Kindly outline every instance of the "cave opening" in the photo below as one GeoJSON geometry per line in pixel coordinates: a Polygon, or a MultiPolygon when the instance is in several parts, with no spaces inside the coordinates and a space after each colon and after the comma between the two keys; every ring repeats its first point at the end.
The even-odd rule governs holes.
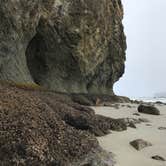
{"type": "Polygon", "coordinates": [[[27,64],[29,70],[34,82],[40,85],[40,83],[42,80],[44,75],[46,74],[47,70],[46,58],[45,53],[47,49],[45,41],[43,37],[38,33],[31,39],[31,41],[29,43],[25,53],[26,54],[27,64]]]}

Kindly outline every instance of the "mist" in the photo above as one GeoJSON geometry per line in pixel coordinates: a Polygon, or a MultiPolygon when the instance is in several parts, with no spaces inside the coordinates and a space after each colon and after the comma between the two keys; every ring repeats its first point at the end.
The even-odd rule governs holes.
{"type": "Polygon", "coordinates": [[[166,20],[165,22],[166,16],[166,0],[122,0],[124,7],[124,18],[123,22],[125,29],[125,33],[127,37],[127,43],[128,47],[126,53],[126,57],[127,57],[125,73],[121,79],[115,84],[114,89],[115,93],[119,95],[123,95],[131,97],[137,97],[154,96],[155,93],[162,92],[166,92],[166,76],[165,78],[166,70],[166,54],[165,56],[166,48],[166,20]]]}

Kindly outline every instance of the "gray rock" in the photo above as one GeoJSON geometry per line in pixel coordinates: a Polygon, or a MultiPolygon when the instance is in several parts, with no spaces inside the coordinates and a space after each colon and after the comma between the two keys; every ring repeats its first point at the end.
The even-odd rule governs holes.
{"type": "Polygon", "coordinates": [[[156,115],[160,115],[160,111],[154,106],[145,104],[142,104],[138,106],[138,112],[148,114],[156,115]]]}
{"type": "Polygon", "coordinates": [[[49,89],[61,92],[72,93],[97,94],[113,94],[113,84],[124,74],[124,68],[126,44],[126,39],[123,30],[122,20],[123,18],[123,8],[120,0],[116,1],[90,0],[85,1],[77,0],[57,0],[33,0],[9,1],[0,0],[0,70],[0,79],[2,80],[23,83],[36,83],[49,89]]]}
{"type": "Polygon", "coordinates": [[[145,122],[144,123],[150,122],[148,119],[144,118],[139,118],[140,123],[141,122],[145,122]]]}
{"type": "Polygon", "coordinates": [[[150,124],[146,124],[146,126],[153,126],[150,124]]]}
{"type": "Polygon", "coordinates": [[[132,115],[139,116],[141,115],[139,113],[135,113],[132,115]]]}
{"type": "Polygon", "coordinates": [[[121,124],[125,124],[127,127],[136,128],[136,124],[139,124],[141,122],[137,119],[131,118],[119,118],[121,119],[117,119],[121,122],[123,123],[121,124]]]}
{"type": "Polygon", "coordinates": [[[162,157],[158,155],[153,156],[151,158],[155,160],[164,161],[166,161],[165,158],[162,157]]]}
{"type": "Polygon", "coordinates": [[[166,130],[166,127],[160,127],[157,129],[162,130],[166,130]]]}
{"type": "Polygon", "coordinates": [[[126,107],[131,108],[133,107],[130,105],[126,105],[126,107]]]}
{"type": "Polygon", "coordinates": [[[133,128],[137,128],[135,124],[132,122],[130,122],[129,125],[129,127],[133,128]]]}
{"type": "Polygon", "coordinates": [[[164,102],[159,101],[158,101],[155,103],[160,105],[165,103],[162,103],[164,102]]]}
{"type": "Polygon", "coordinates": [[[151,143],[146,141],[142,139],[136,139],[138,140],[131,141],[130,144],[131,145],[137,150],[141,150],[146,147],[151,146],[153,145],[151,143]]]}

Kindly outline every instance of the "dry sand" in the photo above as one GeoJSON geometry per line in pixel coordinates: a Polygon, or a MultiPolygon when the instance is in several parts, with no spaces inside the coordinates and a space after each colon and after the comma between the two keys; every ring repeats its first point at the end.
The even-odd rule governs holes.
{"type": "Polygon", "coordinates": [[[166,106],[164,105],[156,105],[157,109],[158,107],[162,115],[158,116],[145,114],[139,114],[142,116],[137,116],[132,113],[137,113],[137,109],[138,105],[134,104],[121,104],[120,105],[119,109],[118,109],[111,107],[93,107],[94,110],[95,108],[96,113],[99,114],[110,117],[117,118],[128,118],[126,117],[135,118],[145,118],[149,120],[151,122],[138,124],[136,129],[130,128],[127,129],[127,131],[119,132],[115,132],[111,131],[112,133],[108,135],[103,137],[99,137],[98,140],[101,146],[106,150],[115,154],[115,158],[117,162],[116,166],[166,166],[166,162],[154,160],[150,158],[152,157],[150,156],[159,155],[166,159],[166,130],[160,130],[157,128],[162,127],[166,127],[166,106]],[[144,148],[140,151],[135,150],[128,142],[132,141],[136,139],[143,139],[153,144],[153,146],[144,148]],[[147,126],[147,124],[151,124],[153,126],[147,126]],[[131,109],[127,106],[130,105],[131,109]]]}

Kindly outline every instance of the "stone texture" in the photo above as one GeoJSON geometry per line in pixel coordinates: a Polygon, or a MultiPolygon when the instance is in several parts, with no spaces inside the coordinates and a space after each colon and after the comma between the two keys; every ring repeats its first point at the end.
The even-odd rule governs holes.
{"type": "Polygon", "coordinates": [[[136,139],[138,140],[131,141],[130,144],[131,145],[137,150],[141,150],[146,147],[151,146],[153,145],[151,143],[146,141],[142,139],[136,139]]]}
{"type": "Polygon", "coordinates": [[[158,127],[159,130],[166,130],[166,127],[158,127]]]}
{"type": "Polygon", "coordinates": [[[69,96],[55,93],[48,91],[39,89],[32,87],[28,87],[20,85],[12,85],[0,83],[0,165],[21,165],[25,166],[34,165],[48,166],[52,165],[61,166],[81,166],[88,165],[94,166],[98,165],[105,166],[112,166],[114,162],[112,156],[111,156],[100,148],[96,138],[93,135],[102,136],[109,133],[109,129],[119,131],[126,130],[126,124],[120,120],[102,116],[96,115],[92,109],[80,105],[73,102],[69,96]]]}
{"type": "Polygon", "coordinates": [[[146,123],[151,123],[149,122],[151,121],[146,118],[139,118],[138,120],[141,122],[146,123]]]}
{"type": "Polygon", "coordinates": [[[141,116],[140,115],[139,113],[133,113],[133,115],[137,116],[141,116]]]}
{"type": "Polygon", "coordinates": [[[74,102],[76,102],[83,105],[98,106],[112,106],[114,103],[114,105],[118,103],[125,103],[125,102],[129,103],[130,101],[130,99],[126,97],[121,96],[111,95],[95,94],[97,95],[91,94],[69,94],[74,102]]]}
{"type": "Polygon", "coordinates": [[[158,155],[153,156],[151,158],[155,160],[162,161],[166,161],[164,158],[158,155]]]}
{"type": "Polygon", "coordinates": [[[122,75],[124,71],[124,67],[126,43],[122,22],[123,14],[123,8],[120,0],[51,0],[47,1],[43,0],[18,0],[8,1],[0,0],[0,56],[0,80],[8,80],[21,83],[30,83],[35,82],[49,89],[55,90],[60,92],[75,93],[106,94],[113,94],[112,88],[115,81],[117,81],[122,75]]]}
{"type": "Polygon", "coordinates": [[[0,106],[0,160],[2,165],[34,165],[81,166],[89,165],[112,166],[114,163],[112,157],[100,148],[94,135],[99,136],[106,134],[111,130],[121,131],[126,129],[127,125],[119,119],[114,119],[96,115],[92,109],[80,105],[73,102],[74,100],[90,105],[95,103],[99,100],[107,101],[128,100],[114,96],[112,85],[121,77],[124,72],[124,67],[126,43],[122,22],[123,16],[123,8],[120,0],[33,0],[0,0],[0,106]],[[44,90],[40,87],[60,92],[70,93],[70,95],[66,95],[44,90]],[[2,83],[2,80],[17,83],[17,85],[14,84],[2,83]],[[81,95],[78,100],[78,95],[74,95],[75,93],[81,95]],[[41,85],[38,88],[37,84],[41,85]]]}
{"type": "Polygon", "coordinates": [[[156,115],[160,115],[160,111],[154,106],[145,104],[142,104],[138,106],[138,112],[148,114],[156,115]]]}

